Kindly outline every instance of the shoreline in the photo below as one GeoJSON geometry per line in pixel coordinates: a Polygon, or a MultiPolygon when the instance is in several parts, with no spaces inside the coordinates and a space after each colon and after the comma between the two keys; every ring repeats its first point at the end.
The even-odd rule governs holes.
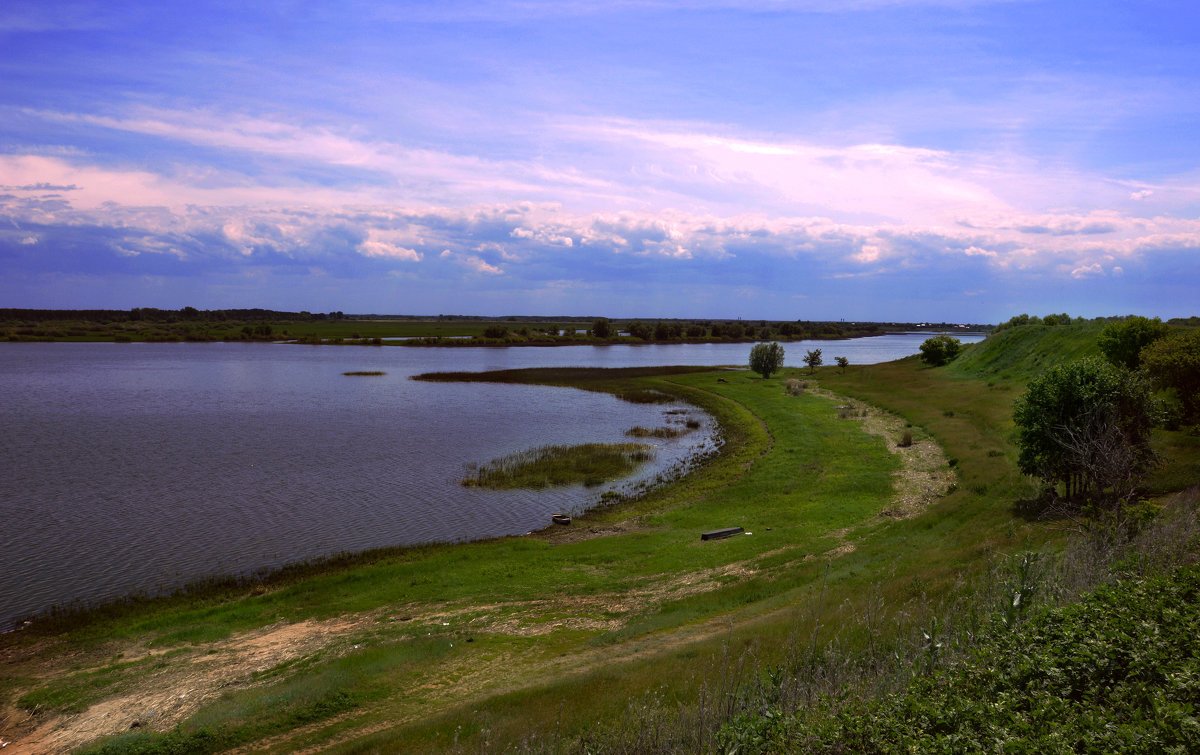
{"type": "MultiPolygon", "coordinates": [[[[570,528],[547,522],[544,527],[525,532],[462,540],[437,540],[356,550],[340,551],[308,559],[231,574],[218,572],[160,592],[145,590],[92,602],[84,599],[49,606],[39,612],[0,619],[0,638],[28,631],[56,634],[55,625],[87,623],[94,619],[123,615],[159,603],[164,605],[232,596],[285,586],[313,576],[351,570],[387,559],[403,559],[428,551],[534,537],[552,543],[590,539],[577,534],[580,526],[600,514],[609,515],[634,506],[653,495],[660,495],[726,454],[725,432],[718,417],[704,407],[683,397],[689,390],[664,380],[654,386],[709,416],[713,424],[710,450],[692,453],[660,472],[671,476],[655,484],[640,483],[630,492],[607,491],[614,496],[606,502],[604,494],[575,517],[570,528]]],[[[618,394],[642,378],[731,369],[718,366],[675,367],[665,366],[648,368],[567,368],[572,377],[563,379],[560,368],[530,368],[472,373],[425,373],[408,379],[429,381],[530,383],[618,394]]]]}

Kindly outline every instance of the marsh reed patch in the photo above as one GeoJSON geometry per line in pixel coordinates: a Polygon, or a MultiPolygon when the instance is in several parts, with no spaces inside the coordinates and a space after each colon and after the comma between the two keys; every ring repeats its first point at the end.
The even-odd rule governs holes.
{"type": "Polygon", "coordinates": [[[495,459],[480,467],[468,466],[468,476],[461,481],[463,486],[495,489],[540,488],[581,483],[588,486],[594,486],[630,474],[642,464],[653,459],[653,454],[649,445],[631,442],[610,444],[592,443],[572,446],[550,445],[519,452],[495,459]]]}
{"type": "Polygon", "coordinates": [[[675,402],[676,398],[671,395],[658,390],[647,388],[637,388],[614,393],[618,398],[624,401],[637,404],[662,404],[675,402]]]}
{"type": "Polygon", "coordinates": [[[383,376],[387,374],[385,371],[348,371],[341,373],[345,376],[383,376]]]}
{"type": "Polygon", "coordinates": [[[685,434],[688,430],[677,428],[667,427],[649,428],[642,426],[634,426],[625,432],[626,436],[638,438],[648,438],[669,439],[678,437],[685,434]]]}

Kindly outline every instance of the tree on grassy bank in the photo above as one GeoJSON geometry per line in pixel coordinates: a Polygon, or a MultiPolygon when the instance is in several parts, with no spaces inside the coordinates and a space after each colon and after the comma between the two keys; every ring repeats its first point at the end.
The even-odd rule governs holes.
{"type": "Polygon", "coordinates": [[[810,374],[815,373],[816,368],[823,364],[822,353],[822,349],[816,349],[812,350],[808,350],[803,360],[810,370],[810,374]]]}
{"type": "Polygon", "coordinates": [[[1135,374],[1093,357],[1051,368],[1033,380],[1014,406],[1013,418],[1018,430],[1019,468],[1023,473],[1039,477],[1054,492],[1061,482],[1066,500],[1097,502],[1107,494],[1111,502],[1127,502],[1156,460],[1149,443],[1154,417],[1154,403],[1147,383],[1135,374]]]}
{"type": "Polygon", "coordinates": [[[920,346],[921,360],[932,366],[942,366],[953,360],[958,354],[961,349],[961,340],[942,333],[925,340],[920,346]]]}
{"type": "Polygon", "coordinates": [[[751,350],[749,358],[749,365],[752,370],[760,374],[764,379],[769,378],[771,374],[783,368],[785,351],[778,342],[756,344],[751,350]]]}

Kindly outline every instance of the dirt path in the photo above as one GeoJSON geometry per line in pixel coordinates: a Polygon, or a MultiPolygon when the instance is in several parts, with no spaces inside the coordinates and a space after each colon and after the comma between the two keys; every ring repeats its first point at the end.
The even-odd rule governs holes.
{"type": "Polygon", "coordinates": [[[865,433],[882,437],[889,452],[900,455],[901,467],[893,473],[893,496],[889,506],[880,512],[880,516],[898,519],[910,518],[923,512],[928,506],[948,493],[952,485],[956,485],[957,477],[940,446],[930,438],[913,437],[910,445],[900,445],[906,431],[912,432],[903,419],[861,402],[851,401],[823,389],[809,389],[815,394],[843,402],[838,408],[839,416],[845,415],[846,419],[859,422],[865,433]]]}

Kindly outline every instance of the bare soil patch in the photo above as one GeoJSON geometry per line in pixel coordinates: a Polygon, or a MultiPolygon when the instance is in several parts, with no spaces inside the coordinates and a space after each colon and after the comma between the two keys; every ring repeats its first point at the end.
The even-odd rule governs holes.
{"type": "MultiPolygon", "coordinates": [[[[1,741],[12,740],[2,753],[62,753],[99,738],[138,728],[166,731],[227,690],[254,687],[252,675],[331,646],[371,621],[369,617],[353,616],[324,621],[307,620],[293,624],[277,624],[220,642],[197,648],[172,658],[170,663],[139,676],[132,689],[98,703],[79,714],[54,713],[36,714],[14,708],[6,711],[1,741]]],[[[118,653],[124,661],[163,652],[147,650],[135,642],[122,647],[107,647],[102,657],[94,657],[89,663],[78,657],[62,659],[51,670],[36,656],[29,659],[33,667],[43,666],[42,683],[73,673],[101,668],[118,653]]]]}

